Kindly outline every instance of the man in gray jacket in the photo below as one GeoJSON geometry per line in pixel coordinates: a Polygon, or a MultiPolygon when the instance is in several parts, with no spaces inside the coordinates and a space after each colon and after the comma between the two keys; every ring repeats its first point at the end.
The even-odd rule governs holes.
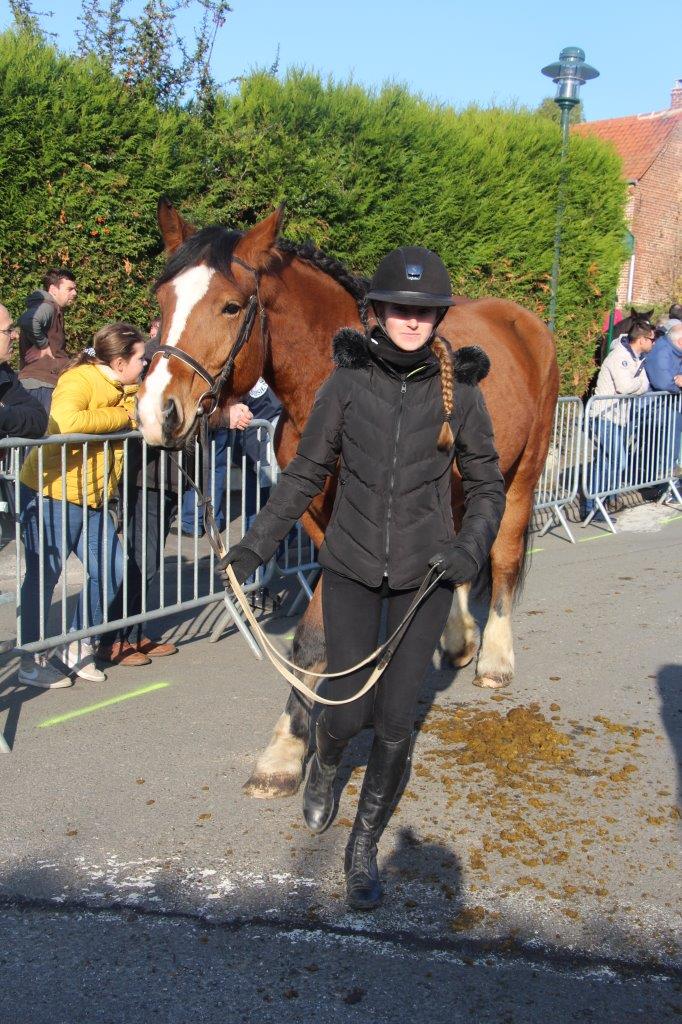
{"type": "Polygon", "coordinates": [[[53,390],[59,376],[70,362],[66,347],[63,310],[75,301],[77,294],[76,279],[70,270],[62,268],[46,272],[43,281],[43,289],[32,292],[26,299],[26,309],[19,318],[20,336],[20,370],[19,377],[24,388],[31,390],[49,414],[53,390]]]}
{"type": "MultiPolygon", "coordinates": [[[[654,328],[652,324],[642,324],[632,328],[629,334],[619,338],[602,364],[597,379],[591,411],[589,429],[595,448],[595,457],[590,469],[588,480],[589,490],[596,494],[614,492],[619,489],[627,463],[626,448],[626,433],[631,411],[629,403],[624,403],[614,396],[641,395],[651,390],[645,367],[645,357],[650,353],[654,343],[654,328]]],[[[594,498],[586,497],[581,511],[582,517],[602,519],[601,512],[596,512],[594,498]]]]}

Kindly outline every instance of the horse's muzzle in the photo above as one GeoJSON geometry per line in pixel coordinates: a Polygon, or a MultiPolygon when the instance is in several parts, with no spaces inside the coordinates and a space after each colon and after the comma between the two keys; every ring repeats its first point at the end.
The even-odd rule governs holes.
{"type": "Polygon", "coordinates": [[[169,397],[162,409],[162,415],[161,419],[163,443],[163,447],[176,447],[178,443],[178,439],[176,435],[182,419],[175,400],[169,397]]]}

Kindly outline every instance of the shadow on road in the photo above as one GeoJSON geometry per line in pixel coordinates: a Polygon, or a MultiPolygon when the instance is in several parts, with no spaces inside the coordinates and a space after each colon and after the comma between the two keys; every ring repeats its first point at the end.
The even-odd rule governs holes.
{"type": "Polygon", "coordinates": [[[678,772],[678,805],[682,800],[682,665],[669,664],[664,666],[657,672],[657,682],[661,705],[661,719],[667,733],[673,751],[678,772]]]}

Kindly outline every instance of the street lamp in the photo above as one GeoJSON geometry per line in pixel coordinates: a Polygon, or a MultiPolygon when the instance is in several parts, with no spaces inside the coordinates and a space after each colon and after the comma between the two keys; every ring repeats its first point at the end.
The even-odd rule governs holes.
{"type": "Polygon", "coordinates": [[[566,47],[560,52],[559,61],[542,68],[542,73],[553,80],[557,86],[557,93],[554,99],[561,111],[562,146],[559,185],[557,203],[557,215],[554,245],[554,257],[552,269],[549,320],[550,330],[554,330],[556,314],[558,281],[559,275],[562,224],[564,209],[564,197],[567,167],[566,159],[568,150],[570,111],[578,104],[580,86],[599,75],[596,69],[585,63],[585,52],[577,47],[566,47]]]}

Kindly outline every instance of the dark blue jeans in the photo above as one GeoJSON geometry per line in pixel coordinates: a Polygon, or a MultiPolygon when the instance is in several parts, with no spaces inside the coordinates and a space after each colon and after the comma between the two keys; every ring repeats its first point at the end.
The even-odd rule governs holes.
{"type": "MultiPolygon", "coordinates": [[[[43,508],[43,560],[44,613],[47,621],[53,593],[68,555],[75,552],[87,569],[87,625],[100,625],[103,620],[104,601],[110,604],[121,585],[123,560],[121,547],[112,518],[107,518],[105,543],[105,514],[102,508],[87,508],[87,553],[84,549],[84,513],[82,505],[40,496],[36,492],[22,484],[20,518],[25,555],[26,569],[21,591],[21,639],[23,644],[37,640],[40,635],[40,579],[39,546],[40,539],[39,502],[43,508]],[[107,568],[107,595],[103,594],[105,564],[107,568]],[[65,528],[65,543],[62,551],[62,524],[65,528]]],[[[80,594],[71,629],[82,629],[85,621],[84,593],[80,594]]]]}
{"type": "MultiPolygon", "coordinates": [[[[601,491],[617,491],[621,484],[624,471],[626,467],[626,454],[624,442],[624,428],[612,421],[596,417],[591,423],[591,432],[597,446],[594,456],[591,478],[592,490],[597,493],[601,491]]],[[[585,509],[588,514],[594,507],[594,499],[588,497],[585,502],[585,509]]]]}

